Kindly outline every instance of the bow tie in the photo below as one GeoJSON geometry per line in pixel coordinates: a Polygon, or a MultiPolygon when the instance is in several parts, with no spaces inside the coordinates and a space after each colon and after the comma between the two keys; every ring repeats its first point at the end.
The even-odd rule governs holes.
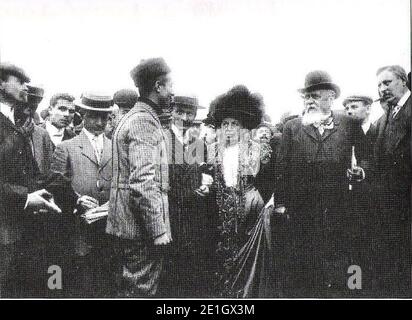
{"type": "Polygon", "coordinates": [[[58,132],[53,134],[53,137],[63,137],[64,133],[64,131],[60,132],[58,132]]]}

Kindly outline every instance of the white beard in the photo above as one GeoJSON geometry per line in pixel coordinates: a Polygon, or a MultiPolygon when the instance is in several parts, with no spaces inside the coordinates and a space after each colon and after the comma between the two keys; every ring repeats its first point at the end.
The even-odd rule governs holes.
{"type": "Polygon", "coordinates": [[[330,114],[326,115],[318,111],[312,111],[308,112],[305,112],[302,117],[302,124],[304,125],[319,124],[330,117],[330,114]]]}

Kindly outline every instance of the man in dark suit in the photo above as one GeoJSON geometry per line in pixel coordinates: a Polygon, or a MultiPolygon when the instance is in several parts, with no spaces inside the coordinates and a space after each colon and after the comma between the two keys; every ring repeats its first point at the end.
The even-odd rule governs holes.
{"type": "MultiPolygon", "coordinates": [[[[27,247],[33,245],[27,239],[27,235],[30,230],[23,230],[26,223],[25,217],[31,213],[44,209],[54,212],[62,212],[51,200],[51,194],[44,189],[38,190],[37,179],[39,172],[27,136],[20,128],[15,125],[15,108],[27,101],[27,84],[30,80],[22,69],[10,64],[2,63],[0,67],[0,204],[0,297],[19,296],[24,296],[25,292],[21,291],[21,279],[16,278],[16,260],[27,247]]],[[[39,272],[47,272],[47,270],[39,270],[39,272]]]]}
{"type": "MultiPolygon", "coordinates": [[[[104,96],[91,93],[84,93],[81,98],[76,104],[85,111],[84,116],[84,127],[81,133],[72,139],[63,142],[56,147],[53,157],[51,169],[54,174],[58,173],[67,179],[58,181],[64,183],[69,182],[75,196],[64,198],[73,200],[65,206],[71,212],[65,212],[69,217],[68,223],[74,226],[74,231],[69,240],[73,241],[74,250],[66,253],[74,258],[74,265],[71,265],[72,273],[68,279],[68,290],[67,295],[81,297],[108,296],[109,260],[110,251],[104,230],[106,225],[100,221],[88,226],[81,220],[80,215],[88,210],[104,204],[109,200],[109,196],[112,172],[112,148],[111,141],[103,134],[109,115],[112,111],[113,100],[111,96],[104,96]],[[74,211],[69,208],[77,208],[76,216],[72,216],[74,211]]],[[[58,190],[58,186],[54,183],[54,190],[58,190]]],[[[62,239],[65,234],[61,234],[62,239]]]]}
{"type": "Polygon", "coordinates": [[[172,81],[170,77],[170,69],[162,58],[144,60],[132,70],[131,75],[136,85],[139,89],[140,97],[135,107],[122,118],[117,126],[113,138],[113,178],[110,195],[109,213],[107,221],[106,232],[117,238],[118,272],[118,296],[137,297],[147,297],[155,295],[162,270],[163,260],[165,252],[163,247],[171,242],[168,195],[169,184],[166,142],[159,117],[169,106],[172,95],[172,81]]]}
{"type": "MultiPolygon", "coordinates": [[[[338,297],[351,293],[347,286],[348,268],[352,263],[350,253],[351,216],[347,211],[346,203],[351,200],[347,172],[351,165],[352,146],[358,153],[359,147],[359,138],[362,133],[360,123],[346,116],[331,111],[332,103],[340,94],[340,88],[333,83],[329,74],[323,71],[313,71],[306,76],[304,88],[299,90],[302,95],[305,108],[303,116],[288,121],[284,127],[279,158],[282,183],[278,186],[274,199],[277,205],[275,212],[287,215],[290,219],[290,243],[285,243],[289,248],[288,264],[290,272],[286,293],[293,296],[314,297],[338,297]]],[[[361,178],[365,174],[360,167],[354,166],[348,173],[349,177],[361,178]]]]}
{"type": "Polygon", "coordinates": [[[47,120],[40,126],[45,129],[46,129],[55,147],[63,141],[68,140],[76,136],[76,135],[69,127],[72,121],[75,111],[75,107],[74,102],[75,98],[71,95],[66,93],[56,93],[51,97],[50,101],[49,112],[49,116],[47,120]]]}
{"type": "Polygon", "coordinates": [[[180,297],[207,296],[207,281],[205,277],[208,262],[205,255],[207,249],[206,241],[210,234],[206,231],[207,221],[207,209],[206,200],[199,188],[204,181],[201,168],[201,164],[205,162],[204,158],[206,147],[204,141],[191,134],[198,129],[194,127],[194,122],[198,109],[205,109],[200,106],[196,97],[188,96],[174,96],[172,104],[170,129],[166,131],[169,166],[169,173],[170,189],[168,194],[169,200],[170,219],[173,241],[169,255],[165,262],[164,280],[158,294],[168,297],[180,297]]]}
{"type": "Polygon", "coordinates": [[[407,85],[407,76],[403,68],[395,65],[381,68],[377,71],[378,89],[381,103],[384,108],[384,114],[378,121],[376,127],[376,140],[374,153],[375,159],[375,170],[378,202],[380,211],[379,232],[377,236],[379,240],[378,253],[378,270],[379,290],[383,296],[411,296],[411,182],[412,178],[411,169],[411,95],[407,85]]]}

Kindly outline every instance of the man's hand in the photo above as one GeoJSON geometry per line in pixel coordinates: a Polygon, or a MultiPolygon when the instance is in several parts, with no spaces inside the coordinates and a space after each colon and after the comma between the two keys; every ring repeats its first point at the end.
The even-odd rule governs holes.
{"type": "Polygon", "coordinates": [[[166,233],[160,236],[155,239],[154,240],[154,244],[155,246],[166,245],[170,243],[171,241],[170,237],[169,237],[166,233]]]}
{"type": "Polygon", "coordinates": [[[61,209],[54,203],[52,196],[49,192],[44,189],[42,189],[31,193],[27,195],[26,209],[29,209],[33,211],[39,211],[43,212],[46,211],[56,213],[62,213],[61,209]]]}
{"type": "Polygon", "coordinates": [[[197,190],[196,188],[195,193],[201,197],[204,197],[209,194],[210,191],[208,186],[207,185],[204,185],[200,186],[197,190]]]}
{"type": "Polygon", "coordinates": [[[83,195],[77,200],[77,204],[81,206],[84,210],[87,210],[95,208],[99,206],[98,200],[95,199],[95,198],[85,195],[83,195]]]}
{"type": "Polygon", "coordinates": [[[350,180],[348,181],[353,181],[360,182],[365,179],[365,174],[364,170],[360,167],[357,166],[352,169],[348,169],[347,172],[347,178],[350,180]]]}

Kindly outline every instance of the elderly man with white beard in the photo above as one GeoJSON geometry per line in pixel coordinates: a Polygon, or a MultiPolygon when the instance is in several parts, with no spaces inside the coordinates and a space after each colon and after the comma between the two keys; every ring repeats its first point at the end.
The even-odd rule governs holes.
{"type": "Polygon", "coordinates": [[[345,115],[335,113],[331,109],[333,103],[340,93],[340,89],[332,80],[329,74],[323,71],[312,71],[306,76],[304,89],[300,89],[305,108],[303,116],[288,121],[285,125],[283,133],[279,158],[280,183],[275,189],[275,212],[289,216],[290,234],[290,250],[285,250],[290,256],[286,257],[289,275],[286,285],[291,291],[285,290],[286,295],[308,297],[336,297],[351,296],[355,293],[347,286],[348,276],[348,268],[357,262],[351,260],[351,233],[353,228],[350,211],[347,204],[352,200],[351,186],[365,178],[365,172],[352,161],[353,149],[358,160],[363,157],[359,144],[362,133],[360,122],[345,115]]]}

